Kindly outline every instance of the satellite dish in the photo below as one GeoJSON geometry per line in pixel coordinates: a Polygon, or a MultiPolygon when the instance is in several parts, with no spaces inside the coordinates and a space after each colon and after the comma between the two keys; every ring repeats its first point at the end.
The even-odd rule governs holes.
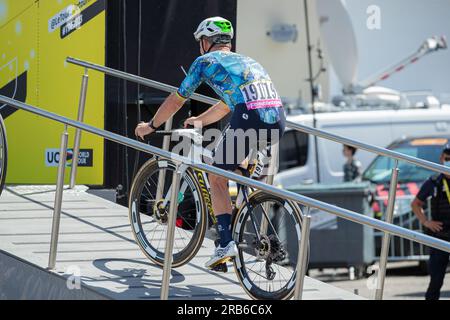
{"type": "Polygon", "coordinates": [[[344,92],[350,92],[357,81],[358,61],[358,53],[355,34],[351,20],[346,8],[342,0],[316,0],[317,11],[321,21],[321,25],[320,32],[323,38],[334,69],[343,86],[344,92]]]}

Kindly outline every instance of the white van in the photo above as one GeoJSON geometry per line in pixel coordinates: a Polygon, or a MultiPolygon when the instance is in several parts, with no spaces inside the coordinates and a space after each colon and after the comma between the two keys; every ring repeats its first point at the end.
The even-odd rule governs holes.
{"type": "MultiPolygon", "coordinates": [[[[450,108],[446,106],[438,109],[412,109],[336,112],[316,114],[317,128],[348,138],[382,147],[386,147],[396,139],[409,136],[429,136],[435,134],[441,134],[450,133],[450,108]]],[[[280,143],[280,155],[279,172],[275,177],[274,184],[284,188],[302,184],[309,184],[317,182],[314,136],[293,130],[288,128],[280,143]]],[[[343,167],[345,160],[342,151],[343,145],[327,140],[318,138],[318,150],[320,183],[338,183],[343,181],[343,167]]],[[[377,155],[359,149],[354,157],[362,163],[363,171],[377,155]]],[[[311,114],[288,116],[289,121],[313,127],[313,119],[311,114]]]]}

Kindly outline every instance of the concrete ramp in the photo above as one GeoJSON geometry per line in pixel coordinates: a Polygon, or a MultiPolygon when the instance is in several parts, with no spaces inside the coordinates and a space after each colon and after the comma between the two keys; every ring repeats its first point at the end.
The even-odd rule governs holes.
{"type": "Polygon", "coordinates": [[[36,265],[22,259],[0,250],[0,300],[75,300],[103,300],[109,298],[82,284],[78,286],[70,279],[48,271],[36,265]]]}
{"type": "MultiPolygon", "coordinates": [[[[142,253],[134,241],[129,224],[127,208],[88,193],[86,187],[80,186],[73,190],[64,191],[56,270],[47,271],[55,190],[55,186],[18,186],[7,188],[0,198],[0,295],[1,299],[159,299],[162,275],[162,269],[149,261],[142,253]]],[[[205,239],[203,246],[196,257],[188,264],[172,271],[169,299],[223,299],[228,300],[249,299],[239,284],[231,263],[228,273],[215,273],[202,267],[213,250],[213,241],[205,239]]],[[[305,282],[304,299],[312,300],[346,300],[365,299],[351,293],[307,277],[305,282]]]]}

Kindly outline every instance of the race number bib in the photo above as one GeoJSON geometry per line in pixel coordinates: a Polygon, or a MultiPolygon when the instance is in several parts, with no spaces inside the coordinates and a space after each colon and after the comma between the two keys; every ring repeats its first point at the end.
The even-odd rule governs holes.
{"type": "Polygon", "coordinates": [[[273,83],[269,80],[255,80],[245,84],[240,87],[241,92],[244,97],[248,110],[255,109],[268,108],[281,107],[282,103],[280,98],[274,87],[273,83]]]}

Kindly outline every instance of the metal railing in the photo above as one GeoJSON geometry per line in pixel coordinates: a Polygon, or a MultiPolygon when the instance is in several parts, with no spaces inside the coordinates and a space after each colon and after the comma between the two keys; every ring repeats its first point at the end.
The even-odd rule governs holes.
{"type": "MultiPolygon", "coordinates": [[[[197,163],[189,159],[126,137],[85,124],[29,105],[0,95],[0,101],[18,109],[32,113],[39,116],[59,122],[65,125],[61,143],[62,154],[67,150],[67,125],[102,137],[106,139],[129,147],[174,161],[177,165],[177,172],[181,164],[187,165],[195,169],[222,176],[226,178],[240,183],[299,203],[307,207],[322,210],[348,220],[375,228],[389,234],[394,235],[418,242],[450,253],[450,243],[445,241],[368,217],[352,211],[341,208],[291,192],[274,187],[203,163],[197,163]]],[[[57,183],[57,191],[55,197],[55,205],[52,232],[52,239],[49,262],[49,267],[53,269],[55,265],[61,208],[62,194],[64,179],[65,158],[61,157],[59,165],[57,183]]],[[[309,234],[309,227],[310,217],[306,214],[303,221],[302,239],[299,244],[299,251],[297,267],[297,280],[295,294],[295,298],[301,298],[303,290],[303,283],[306,271],[306,251],[309,234]]],[[[164,266],[161,299],[167,299],[172,260],[171,247],[175,226],[175,218],[168,227],[168,238],[166,244],[166,257],[164,266]]],[[[175,173],[173,182],[176,187],[179,183],[180,175],[175,173]]],[[[170,212],[176,212],[177,201],[173,201],[171,205],[170,212]]],[[[178,194],[177,189],[172,194],[178,194]]]]}
{"type": "MultiPolygon", "coordinates": [[[[7,104],[18,109],[65,124],[62,136],[61,147],[62,152],[67,149],[67,125],[102,137],[108,140],[148,153],[174,161],[179,169],[180,165],[187,165],[195,169],[222,176],[226,178],[240,183],[299,203],[307,207],[322,210],[348,220],[375,228],[388,234],[406,238],[450,253],[450,243],[436,238],[403,228],[345,209],[300,195],[289,191],[283,190],[249,178],[202,163],[194,162],[190,159],[144,143],[70,119],[0,95],[0,102],[7,104]]],[[[65,158],[61,157],[58,172],[52,232],[52,240],[49,258],[49,267],[53,268],[55,264],[61,209],[62,194],[64,179],[65,158]]],[[[302,240],[299,244],[300,251],[298,257],[295,297],[298,299],[302,297],[304,279],[306,271],[306,241],[309,237],[309,227],[310,217],[306,214],[303,221],[302,240]]],[[[168,236],[172,236],[166,240],[166,251],[161,294],[161,299],[167,299],[170,278],[172,257],[170,247],[173,242],[173,236],[175,228],[175,219],[171,219],[171,223],[168,227],[168,236]]],[[[175,186],[179,184],[180,175],[175,173],[173,181],[175,186]]],[[[173,201],[171,205],[170,212],[176,212],[177,201],[173,201]]],[[[172,194],[178,194],[177,189],[172,194]]]]}
{"type": "MultiPolygon", "coordinates": [[[[398,168],[398,161],[405,161],[437,172],[450,175],[450,168],[427,161],[390,150],[340,136],[324,131],[289,121],[286,121],[287,126],[295,130],[299,131],[339,143],[348,145],[370,152],[395,159],[395,165],[392,171],[386,218],[386,223],[393,224],[393,214],[395,203],[399,169],[398,168]]],[[[73,58],[68,57],[67,62],[89,69],[95,70],[105,74],[171,93],[175,92],[177,88],[169,85],[103,66],[73,58]]],[[[390,236],[389,232],[384,231],[379,263],[377,287],[375,297],[378,300],[382,299],[386,272],[388,255],[390,243],[390,236]]],[[[199,94],[194,94],[189,98],[209,104],[216,104],[218,100],[199,94]]],[[[304,248],[300,247],[300,252],[305,251],[304,248]]],[[[83,98],[83,88],[81,96],[83,98]]],[[[72,164],[76,166],[77,162],[72,164]]],[[[299,254],[299,263],[301,258],[299,254]]],[[[80,97],[80,105],[82,100],[80,97]]]]}

